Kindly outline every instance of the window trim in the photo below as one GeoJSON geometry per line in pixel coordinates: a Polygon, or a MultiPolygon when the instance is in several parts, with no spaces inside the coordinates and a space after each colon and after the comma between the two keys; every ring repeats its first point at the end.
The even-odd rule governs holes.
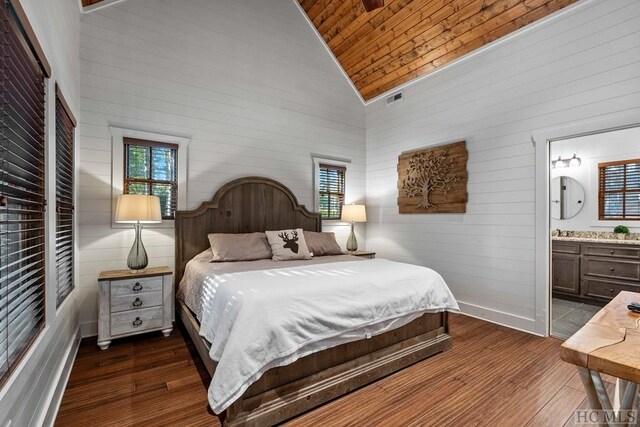
{"type": "MultiPolygon", "coordinates": [[[[607,192],[603,191],[604,185],[602,178],[603,178],[604,168],[612,166],[619,166],[633,164],[640,164],[640,158],[622,160],[598,163],[597,169],[598,199],[598,221],[638,221],[638,218],[618,217],[608,218],[604,216],[604,197],[607,192]]],[[[625,185],[624,189],[619,191],[614,192],[623,194],[623,213],[624,211],[624,203],[627,192],[626,185],[625,185]]],[[[638,192],[637,190],[633,190],[630,192],[638,192]]],[[[626,184],[626,177],[625,182],[626,184]]]]}
{"type": "MultiPolygon", "coordinates": [[[[178,146],[178,178],[177,176],[178,195],[177,210],[185,210],[187,207],[188,186],[187,182],[188,172],[187,168],[188,164],[188,148],[191,138],[187,137],[157,133],[125,128],[110,126],[109,130],[112,136],[112,228],[122,229],[126,228],[130,228],[130,224],[115,223],[115,214],[118,196],[123,195],[124,183],[124,138],[144,140],[162,143],[174,144],[178,146]]],[[[173,228],[176,220],[164,220],[160,223],[156,224],[147,224],[144,228],[173,228]]]]}
{"type": "MultiPolygon", "coordinates": [[[[319,196],[320,188],[319,189],[320,164],[325,165],[341,167],[345,168],[345,203],[347,203],[348,189],[348,174],[351,163],[351,159],[346,159],[327,156],[320,156],[312,155],[312,159],[314,167],[313,185],[314,191],[313,197],[314,207],[314,212],[319,212],[319,196]]],[[[324,219],[323,217],[322,222],[339,223],[344,223],[339,219],[324,219]]]]}
{"type": "Polygon", "coordinates": [[[45,79],[51,78],[52,74],[52,70],[51,66],[30,22],[20,0],[9,0],[18,20],[23,28],[25,37],[29,45],[45,76],[45,79]]]}

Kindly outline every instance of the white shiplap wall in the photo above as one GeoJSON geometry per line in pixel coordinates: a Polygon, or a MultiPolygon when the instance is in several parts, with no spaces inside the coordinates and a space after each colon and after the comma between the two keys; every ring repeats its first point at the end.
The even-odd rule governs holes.
{"type": "MultiPolygon", "coordinates": [[[[81,320],[84,335],[96,333],[96,278],[101,270],[126,268],[126,258],[133,239],[133,230],[111,229],[111,138],[108,125],[190,137],[188,168],[188,208],[192,209],[211,197],[216,189],[229,180],[248,175],[262,175],[281,181],[293,190],[301,203],[313,208],[312,154],[351,159],[348,175],[348,201],[365,201],[365,109],[303,17],[292,0],[254,0],[213,2],[206,0],[129,0],[83,16],[81,31],[81,81],[79,222],[81,320]]],[[[150,257],[150,265],[174,265],[173,230],[145,229],[142,235],[150,257]]],[[[325,230],[337,231],[339,242],[346,241],[348,226],[325,224],[325,230]]],[[[359,237],[364,244],[363,227],[359,237]]]]}
{"type": "Polygon", "coordinates": [[[442,274],[461,303],[463,311],[526,330],[535,331],[536,217],[535,150],[531,141],[532,135],[540,130],[622,113],[635,115],[640,123],[640,2],[635,0],[584,1],[485,50],[407,87],[404,100],[386,108],[382,99],[367,105],[367,206],[369,211],[367,227],[367,246],[381,256],[432,267],[442,274]],[[396,203],[397,157],[402,151],[466,139],[469,153],[467,214],[399,215],[396,203]]]}

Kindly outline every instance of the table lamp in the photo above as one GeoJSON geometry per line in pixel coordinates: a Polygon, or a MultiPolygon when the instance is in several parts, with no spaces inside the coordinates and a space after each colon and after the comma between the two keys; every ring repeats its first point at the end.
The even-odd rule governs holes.
{"type": "Polygon", "coordinates": [[[347,250],[350,252],[354,252],[358,249],[357,240],[354,231],[354,224],[357,222],[366,222],[366,214],[365,205],[360,205],[352,204],[350,205],[343,205],[342,210],[341,220],[351,222],[351,232],[347,242],[347,250]]]}
{"type": "Polygon", "coordinates": [[[142,224],[159,223],[162,221],[160,199],[156,196],[131,194],[125,194],[118,197],[115,219],[116,223],[133,223],[135,230],[135,239],[132,247],[127,259],[127,265],[132,272],[138,272],[145,269],[148,264],[148,257],[141,239],[142,224]]]}

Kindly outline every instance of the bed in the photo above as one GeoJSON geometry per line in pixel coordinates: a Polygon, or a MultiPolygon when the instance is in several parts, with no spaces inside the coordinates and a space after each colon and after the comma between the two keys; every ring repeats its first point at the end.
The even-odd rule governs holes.
{"type": "MultiPolygon", "coordinates": [[[[304,353],[287,364],[266,369],[227,404],[221,414],[225,426],[254,426],[274,425],[433,355],[451,349],[447,311],[409,314],[396,324],[392,322],[378,325],[362,339],[352,338],[343,342],[334,341],[328,348],[320,346],[309,354],[304,353]]],[[[308,231],[321,231],[322,222],[320,216],[307,210],[287,187],[273,180],[260,177],[247,177],[230,182],[218,190],[211,201],[203,203],[197,210],[176,212],[176,283],[180,283],[189,262],[202,256],[209,246],[208,233],[245,233],[298,228],[308,231]]],[[[209,373],[213,376],[218,366],[218,377],[223,372],[222,359],[216,362],[209,356],[213,345],[201,336],[200,314],[193,304],[185,304],[184,292],[179,292],[176,306],[180,317],[209,373]]],[[[304,270],[323,272],[329,266],[339,266],[345,270],[359,272],[366,265],[367,269],[391,267],[381,260],[374,263],[348,256],[335,256],[335,259],[318,260],[304,270]]],[[[299,273],[291,260],[279,263],[293,273],[299,273]]],[[[252,267],[253,273],[243,273],[239,276],[245,279],[253,274],[264,274],[260,268],[252,267]]],[[[210,328],[209,322],[203,322],[203,336],[210,328]]]]}

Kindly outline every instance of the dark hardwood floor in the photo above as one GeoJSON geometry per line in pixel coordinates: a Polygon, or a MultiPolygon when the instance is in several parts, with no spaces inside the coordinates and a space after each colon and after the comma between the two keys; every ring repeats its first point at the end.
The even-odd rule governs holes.
{"type": "MultiPolygon", "coordinates": [[[[586,407],[585,394],[574,366],[561,361],[559,355],[560,341],[553,338],[541,338],[461,315],[451,315],[453,350],[438,355],[327,404],[288,422],[286,426],[378,426],[573,426],[573,412],[579,407],[586,407]]],[[[166,339],[160,333],[113,341],[108,351],[98,350],[95,339],[83,339],[58,416],[56,426],[219,426],[219,419],[207,410],[206,374],[190,345],[188,335],[179,329],[166,339]]]]}

